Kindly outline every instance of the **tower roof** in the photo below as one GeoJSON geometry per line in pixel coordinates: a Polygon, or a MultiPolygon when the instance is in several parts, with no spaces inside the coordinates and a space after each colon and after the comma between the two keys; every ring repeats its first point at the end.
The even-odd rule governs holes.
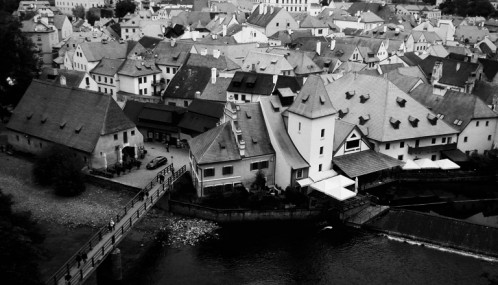
{"type": "Polygon", "coordinates": [[[336,110],[332,104],[326,90],[323,82],[319,76],[315,75],[311,75],[307,79],[300,92],[297,96],[293,104],[289,107],[288,111],[311,119],[332,115],[336,113],[336,110]]]}

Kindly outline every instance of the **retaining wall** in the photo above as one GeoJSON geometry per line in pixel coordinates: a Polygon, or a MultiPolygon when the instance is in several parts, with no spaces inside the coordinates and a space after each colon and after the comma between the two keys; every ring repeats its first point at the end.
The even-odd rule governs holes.
{"type": "Polygon", "coordinates": [[[227,209],[216,209],[182,202],[173,200],[169,200],[169,208],[171,212],[178,214],[205,219],[221,223],[243,222],[262,221],[296,221],[315,220],[319,219],[322,213],[320,210],[293,209],[285,210],[261,210],[227,209]]]}
{"type": "Polygon", "coordinates": [[[391,235],[422,242],[434,244],[444,247],[451,248],[493,257],[498,257],[498,228],[475,224],[464,221],[451,218],[436,216],[424,213],[406,210],[394,209],[390,209],[386,214],[365,224],[364,228],[381,232],[391,235]]]}
{"type": "Polygon", "coordinates": [[[92,175],[88,173],[85,173],[85,176],[86,182],[105,188],[120,191],[124,190],[134,192],[132,193],[137,193],[141,191],[143,189],[136,187],[120,183],[101,176],[92,175]]]}

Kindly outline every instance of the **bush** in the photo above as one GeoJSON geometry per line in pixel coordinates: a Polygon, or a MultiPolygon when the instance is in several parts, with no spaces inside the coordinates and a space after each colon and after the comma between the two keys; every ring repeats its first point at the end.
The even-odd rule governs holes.
{"type": "Polygon", "coordinates": [[[33,167],[33,173],[35,181],[39,184],[44,186],[53,185],[57,195],[66,196],[75,196],[81,194],[85,189],[84,179],[81,170],[83,163],[76,158],[73,151],[64,146],[53,146],[37,158],[33,167]]]}

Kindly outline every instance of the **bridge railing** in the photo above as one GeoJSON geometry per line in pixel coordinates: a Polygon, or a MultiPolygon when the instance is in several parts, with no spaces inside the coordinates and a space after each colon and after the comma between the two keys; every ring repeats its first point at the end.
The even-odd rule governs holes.
{"type": "Polygon", "coordinates": [[[94,235],[48,279],[44,284],[57,284],[69,274],[70,275],[68,284],[75,284],[83,280],[89,270],[91,270],[103,260],[106,254],[113,250],[115,245],[134,224],[137,221],[146,213],[148,207],[152,206],[172,184],[172,183],[187,171],[185,165],[175,172],[172,163],[165,168],[157,173],[156,175],[146,187],[136,195],[124,206],[122,211],[116,215],[116,224],[120,223],[123,217],[127,215],[129,211],[133,209],[136,204],[140,202],[144,202],[117,230],[109,228],[109,224],[104,226],[94,235]],[[111,233],[112,231],[116,231],[111,238],[106,241],[94,255],[90,256],[86,262],[81,261],[77,274],[70,274],[72,268],[78,264],[76,260],[78,255],[82,253],[88,253],[94,249],[102,240],[107,233],[111,233]],[[171,174],[155,192],[150,192],[160,181],[160,175],[170,174],[171,174]]]}

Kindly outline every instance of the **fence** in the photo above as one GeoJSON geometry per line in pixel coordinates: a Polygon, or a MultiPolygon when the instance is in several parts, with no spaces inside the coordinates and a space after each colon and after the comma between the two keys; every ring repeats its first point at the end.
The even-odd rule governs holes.
{"type": "Polygon", "coordinates": [[[124,206],[122,211],[116,215],[116,225],[122,223],[117,230],[104,226],[88,241],[57,271],[44,284],[59,284],[62,280],[67,281],[66,284],[76,284],[81,281],[87,276],[104,260],[105,256],[113,250],[115,245],[125,236],[136,222],[146,214],[147,210],[151,208],[162,196],[177,179],[187,171],[185,165],[175,172],[172,163],[161,171],[157,173],[155,178],[124,206]],[[83,262],[82,266],[78,266],[77,257],[82,252],[87,253],[88,258],[87,262],[83,262]],[[165,174],[171,173],[171,174],[154,193],[152,191],[155,185],[163,180],[165,174]],[[71,274],[75,266],[77,267],[76,274],[71,274]],[[106,240],[103,245],[99,245],[105,238],[106,240]],[[134,207],[142,203],[138,208],[134,209],[134,207]],[[112,234],[106,237],[105,234],[112,234]],[[131,215],[129,211],[134,211],[131,215]],[[98,250],[94,247],[99,246],[98,250]]]}

